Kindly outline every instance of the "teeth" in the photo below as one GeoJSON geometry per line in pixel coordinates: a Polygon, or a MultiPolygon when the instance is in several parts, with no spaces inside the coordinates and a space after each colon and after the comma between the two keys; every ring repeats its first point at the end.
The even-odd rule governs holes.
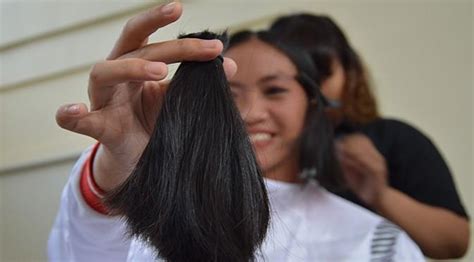
{"type": "Polygon", "coordinates": [[[253,142],[259,141],[263,141],[270,140],[271,139],[271,135],[267,133],[257,133],[253,134],[250,134],[250,140],[253,142]]]}

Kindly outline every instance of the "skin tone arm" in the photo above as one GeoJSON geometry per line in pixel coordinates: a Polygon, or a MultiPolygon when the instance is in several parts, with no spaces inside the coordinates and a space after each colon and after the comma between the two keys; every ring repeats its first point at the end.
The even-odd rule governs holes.
{"type": "Polygon", "coordinates": [[[470,232],[468,220],[446,209],[435,207],[422,203],[399,191],[389,186],[387,180],[387,169],[385,159],[366,136],[359,134],[347,136],[337,142],[337,150],[348,186],[359,198],[383,216],[402,227],[420,247],[426,256],[437,259],[457,258],[461,257],[466,253],[469,242],[470,232]]]}
{"type": "MultiPolygon", "coordinates": [[[[168,85],[164,80],[168,73],[166,64],[183,61],[205,61],[213,59],[222,52],[223,44],[218,40],[184,39],[148,44],[148,37],[158,29],[177,20],[182,12],[182,5],[176,1],[169,4],[158,6],[136,16],[128,21],[107,60],[95,64],[90,73],[88,91],[90,103],[90,111],[84,103],[65,105],[59,108],[56,115],[57,123],[62,127],[73,132],[89,136],[97,140],[100,144],[93,166],[94,177],[99,187],[106,191],[112,190],[125,181],[134,167],[148,142],[154,126],[156,117],[161,107],[161,101],[168,85]]],[[[232,76],[236,71],[236,65],[232,60],[224,58],[224,67],[227,77],[232,76]]]]}

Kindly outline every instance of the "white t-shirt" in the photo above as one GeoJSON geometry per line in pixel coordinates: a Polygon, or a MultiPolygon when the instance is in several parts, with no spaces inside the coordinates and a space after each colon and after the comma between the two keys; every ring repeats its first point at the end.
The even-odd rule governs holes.
{"type": "MultiPolygon", "coordinates": [[[[303,185],[286,183],[273,180],[265,179],[271,206],[270,226],[265,241],[257,255],[257,261],[398,261],[425,261],[421,252],[414,242],[402,231],[379,216],[329,192],[314,182],[303,185]]],[[[63,191],[58,215],[52,229],[48,243],[48,255],[50,261],[144,261],[157,261],[152,248],[136,239],[131,239],[126,236],[126,225],[122,219],[101,214],[90,208],[83,198],[79,188],[79,180],[82,166],[90,153],[87,149],[73,168],[70,178],[63,191]]]]}

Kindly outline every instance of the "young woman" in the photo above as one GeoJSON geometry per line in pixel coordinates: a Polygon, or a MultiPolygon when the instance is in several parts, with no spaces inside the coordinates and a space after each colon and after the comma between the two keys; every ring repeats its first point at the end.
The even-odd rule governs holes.
{"type": "MultiPolygon", "coordinates": [[[[331,164],[331,147],[307,149],[306,138],[315,136],[308,129],[322,135],[326,134],[325,128],[313,129],[317,123],[324,127],[323,99],[318,89],[316,71],[304,54],[282,44],[272,34],[244,32],[233,37],[227,51],[224,66],[229,76],[233,96],[244,121],[265,179],[271,206],[271,224],[265,241],[256,258],[268,261],[364,261],[372,259],[392,259],[396,261],[424,261],[418,248],[404,232],[380,217],[325,190],[311,177],[318,176],[321,182],[331,184],[330,176],[337,173],[337,167],[331,164]],[[303,154],[312,150],[319,160],[303,154]],[[236,63],[239,68],[236,74],[236,63]]],[[[108,215],[100,199],[102,194],[115,188],[127,178],[148,142],[155,117],[160,105],[156,103],[163,97],[164,87],[155,81],[163,79],[166,75],[165,63],[187,60],[207,60],[215,58],[222,50],[222,43],[192,39],[176,40],[145,46],[144,39],[159,27],[176,20],[181,13],[181,4],[173,3],[142,14],[131,20],[125,28],[108,61],[96,65],[92,71],[89,89],[91,104],[90,112],[83,104],[67,105],[58,110],[57,119],[59,125],[69,130],[93,137],[100,142],[91,150],[87,150],[76,164],[62,195],[60,210],[49,240],[48,251],[51,261],[155,261],[154,250],[146,243],[125,237],[126,226],[120,218],[108,215]]]]}
{"type": "Polygon", "coordinates": [[[416,129],[400,121],[381,118],[377,110],[376,102],[371,90],[366,71],[359,56],[352,47],[340,28],[329,17],[309,14],[298,14],[279,18],[272,26],[272,30],[283,39],[305,49],[309,52],[322,75],[322,92],[333,106],[328,112],[336,126],[336,133],[340,138],[337,142],[340,160],[345,174],[345,178],[352,192],[346,192],[341,195],[356,203],[366,206],[400,226],[413,238],[427,256],[440,259],[461,257],[466,252],[469,241],[469,225],[466,212],[462,205],[447,165],[436,148],[429,139],[416,129]]]}

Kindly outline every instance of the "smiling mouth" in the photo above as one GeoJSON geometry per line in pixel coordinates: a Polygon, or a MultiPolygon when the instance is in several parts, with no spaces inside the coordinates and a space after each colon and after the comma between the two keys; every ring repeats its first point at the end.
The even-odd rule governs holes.
{"type": "Polygon", "coordinates": [[[255,133],[249,134],[249,137],[252,144],[256,147],[261,147],[265,146],[269,144],[272,138],[272,135],[269,133],[259,132],[261,133],[255,133]]]}

